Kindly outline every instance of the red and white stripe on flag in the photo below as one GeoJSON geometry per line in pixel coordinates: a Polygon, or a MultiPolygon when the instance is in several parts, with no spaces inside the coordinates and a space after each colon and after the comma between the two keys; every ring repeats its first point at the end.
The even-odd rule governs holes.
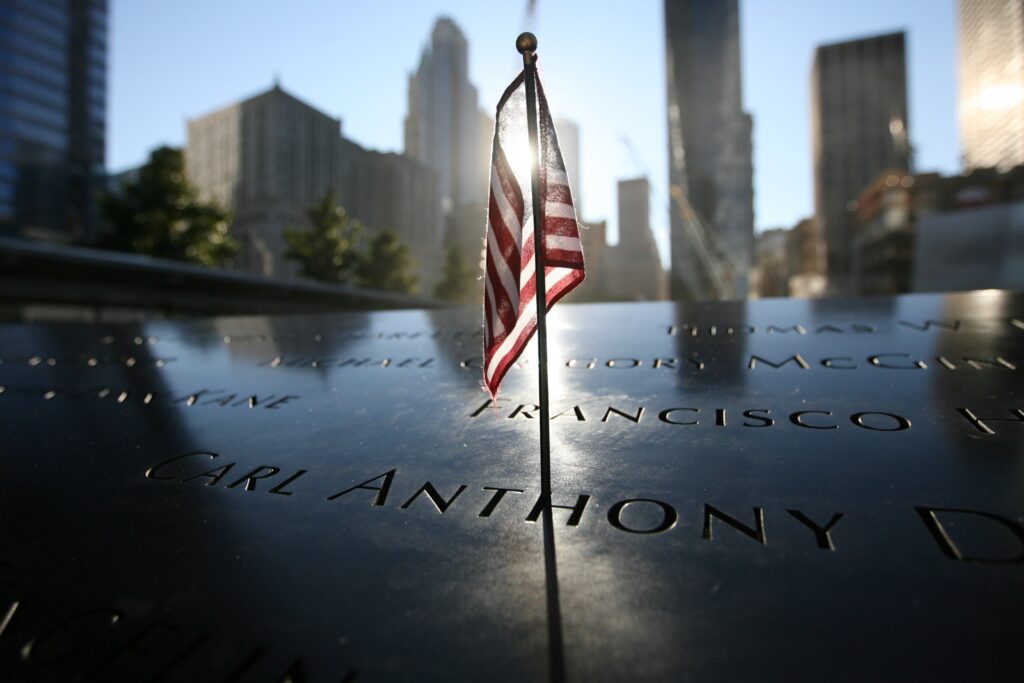
{"type": "Polygon", "coordinates": [[[536,78],[539,141],[540,145],[539,174],[542,214],[534,221],[531,182],[532,157],[528,137],[524,73],[520,74],[507,89],[498,103],[492,158],[486,242],[486,268],[484,310],[484,385],[494,398],[507,371],[520,355],[536,329],[535,224],[541,225],[546,292],[544,302],[547,310],[584,279],[584,263],[577,219],[566,172],[550,113],[540,80],[536,78]]]}

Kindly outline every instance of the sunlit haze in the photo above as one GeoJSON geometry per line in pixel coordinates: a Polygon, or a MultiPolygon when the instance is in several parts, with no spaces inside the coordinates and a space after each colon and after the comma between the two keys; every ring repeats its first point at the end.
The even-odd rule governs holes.
{"type": "MultiPolygon", "coordinates": [[[[402,122],[407,110],[407,77],[416,67],[436,17],[450,16],[468,37],[470,79],[480,90],[480,105],[490,112],[522,64],[513,41],[527,27],[538,35],[541,71],[554,115],[575,121],[580,127],[583,219],[608,219],[613,242],[617,234],[616,181],[646,174],[652,184],[652,225],[666,264],[668,211],[665,64],[661,0],[564,2],[537,0],[535,17],[528,21],[525,1],[500,3],[381,0],[371,3],[238,1],[209,3],[196,1],[113,0],[111,18],[108,165],[113,172],[141,164],[151,149],[163,143],[184,144],[185,121],[268,88],[277,77],[284,89],[343,122],[344,135],[371,149],[402,151],[402,122]]],[[[809,76],[815,45],[896,30],[908,32],[909,127],[916,169],[952,173],[959,169],[956,127],[953,5],[951,0],[866,1],[848,5],[814,0],[742,0],[743,99],[754,120],[755,222],[757,229],[790,226],[813,212],[809,117],[809,76]]]]}

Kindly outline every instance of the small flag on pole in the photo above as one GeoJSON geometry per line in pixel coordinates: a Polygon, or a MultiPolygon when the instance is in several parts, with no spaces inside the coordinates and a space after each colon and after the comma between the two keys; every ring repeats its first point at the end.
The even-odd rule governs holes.
{"type": "Polygon", "coordinates": [[[549,109],[539,78],[535,79],[539,157],[537,170],[539,203],[534,201],[531,178],[534,152],[528,132],[528,94],[527,72],[525,68],[505,91],[497,106],[495,135],[493,145],[486,243],[486,268],[484,310],[484,385],[494,399],[507,370],[517,359],[537,328],[537,292],[536,261],[544,264],[542,280],[546,290],[545,311],[584,280],[584,262],[577,220],[566,172],[549,109]],[[535,224],[540,228],[543,248],[537,260],[535,254],[535,224]]]}

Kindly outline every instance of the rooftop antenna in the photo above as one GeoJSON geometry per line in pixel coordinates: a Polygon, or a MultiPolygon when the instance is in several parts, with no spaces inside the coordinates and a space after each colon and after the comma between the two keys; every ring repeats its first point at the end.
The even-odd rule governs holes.
{"type": "Polygon", "coordinates": [[[524,32],[531,29],[536,30],[537,4],[538,0],[527,0],[526,6],[524,11],[522,25],[524,32]]]}

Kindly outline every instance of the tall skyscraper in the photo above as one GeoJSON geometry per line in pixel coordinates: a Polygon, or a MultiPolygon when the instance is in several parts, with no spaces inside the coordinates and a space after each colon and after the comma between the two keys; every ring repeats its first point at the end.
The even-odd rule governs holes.
{"type": "Polygon", "coordinates": [[[578,216],[583,214],[582,188],[580,182],[581,165],[580,160],[580,135],[579,126],[570,120],[559,118],[555,123],[559,146],[568,175],[575,208],[578,216]]]}
{"type": "Polygon", "coordinates": [[[742,108],[739,21],[738,0],[665,0],[668,104],[671,249],[671,294],[674,299],[745,298],[753,244],[753,221],[752,119],[742,108]]]}
{"type": "Polygon", "coordinates": [[[887,169],[906,170],[909,166],[909,157],[904,34],[901,32],[817,47],[812,72],[812,143],[813,147],[816,217],[825,238],[828,285],[830,294],[849,294],[851,285],[852,212],[856,209],[856,199],[874,178],[887,169]]]}
{"type": "Polygon", "coordinates": [[[618,203],[619,237],[618,244],[610,249],[606,266],[609,270],[609,290],[626,299],[647,300],[659,300],[665,297],[664,275],[655,241],[650,226],[650,186],[647,177],[618,181],[618,203]]]}
{"type": "Polygon", "coordinates": [[[477,90],[468,80],[468,44],[460,29],[451,19],[442,17],[437,20],[432,31],[430,43],[423,51],[417,72],[409,76],[408,97],[408,112],[405,122],[405,153],[440,173],[440,187],[446,210],[465,204],[475,203],[484,206],[487,168],[480,165],[485,156],[481,150],[480,115],[477,90]]]}
{"type": "Polygon", "coordinates": [[[0,14],[0,233],[69,241],[87,241],[95,235],[98,220],[94,197],[105,181],[105,152],[107,0],[51,0],[44,2],[4,2],[0,14]]]}
{"type": "Polygon", "coordinates": [[[967,169],[997,167],[1003,170],[1024,163],[1024,0],[958,0],[958,103],[959,123],[964,165],[967,169]]]}
{"type": "Polygon", "coordinates": [[[580,223],[580,234],[587,272],[587,277],[570,296],[569,300],[577,302],[588,301],[604,301],[612,299],[609,289],[611,275],[608,256],[610,248],[607,242],[607,221],[589,221],[585,223],[580,223]]]}

